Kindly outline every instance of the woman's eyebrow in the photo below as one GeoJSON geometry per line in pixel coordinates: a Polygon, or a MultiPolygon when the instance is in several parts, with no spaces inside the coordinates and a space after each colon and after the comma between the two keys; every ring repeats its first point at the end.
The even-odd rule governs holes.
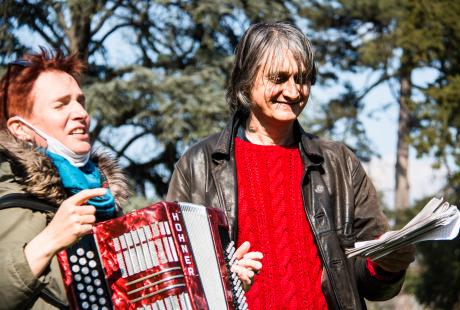
{"type": "Polygon", "coordinates": [[[71,99],[71,95],[69,94],[65,95],[64,95],[57,98],[52,99],[52,102],[62,102],[69,101],[71,99]]]}
{"type": "MultiPolygon", "coordinates": [[[[68,94],[66,95],[65,95],[52,99],[52,102],[64,102],[69,101],[71,100],[71,96],[72,95],[68,94]]],[[[81,94],[77,96],[77,101],[85,100],[86,99],[84,95],[85,94],[81,94]]]]}

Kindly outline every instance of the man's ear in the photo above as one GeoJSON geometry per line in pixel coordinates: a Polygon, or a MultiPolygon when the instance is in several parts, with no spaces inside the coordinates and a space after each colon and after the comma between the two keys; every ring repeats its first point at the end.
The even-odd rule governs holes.
{"type": "Polygon", "coordinates": [[[14,117],[12,117],[7,120],[7,127],[10,132],[17,138],[21,140],[28,141],[32,141],[33,139],[31,135],[30,134],[30,129],[22,122],[18,119],[14,117]]]}

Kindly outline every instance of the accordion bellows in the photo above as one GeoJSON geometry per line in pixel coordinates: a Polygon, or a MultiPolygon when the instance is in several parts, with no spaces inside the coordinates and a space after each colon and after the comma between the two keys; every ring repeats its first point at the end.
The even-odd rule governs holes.
{"type": "Polygon", "coordinates": [[[72,309],[183,309],[187,310],[204,309],[247,309],[246,299],[239,279],[235,273],[230,271],[232,265],[236,263],[234,243],[229,238],[227,221],[224,213],[217,209],[186,203],[160,202],[143,209],[134,211],[118,218],[97,224],[93,229],[93,233],[84,237],[77,243],[57,254],[72,309]]]}

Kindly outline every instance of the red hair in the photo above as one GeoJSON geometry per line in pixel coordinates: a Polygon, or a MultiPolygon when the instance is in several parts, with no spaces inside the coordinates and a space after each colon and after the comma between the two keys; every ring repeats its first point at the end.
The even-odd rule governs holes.
{"type": "Polygon", "coordinates": [[[64,72],[74,77],[79,85],[81,73],[84,68],[83,62],[78,58],[76,53],[65,56],[62,51],[58,49],[52,52],[44,48],[40,48],[40,52],[36,53],[26,54],[20,59],[25,61],[26,65],[9,64],[7,72],[2,78],[0,82],[0,104],[5,105],[0,111],[0,128],[6,128],[6,123],[9,118],[16,115],[29,116],[32,110],[33,101],[32,92],[35,82],[42,72],[57,70],[64,72]]]}

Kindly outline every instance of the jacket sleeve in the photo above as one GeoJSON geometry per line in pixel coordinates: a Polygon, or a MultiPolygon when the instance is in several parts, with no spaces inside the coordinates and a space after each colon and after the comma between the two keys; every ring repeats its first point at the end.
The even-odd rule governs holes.
{"type": "MultiPolygon", "coordinates": [[[[356,241],[372,240],[377,238],[388,230],[388,223],[387,219],[379,207],[378,199],[376,191],[372,183],[357,158],[352,154],[353,169],[352,180],[354,189],[355,207],[354,229],[356,236],[356,241]]],[[[355,272],[359,291],[361,296],[369,300],[377,301],[390,299],[398,294],[403,284],[405,272],[396,275],[390,280],[379,280],[371,274],[367,267],[366,258],[358,257],[355,261],[355,272]]]]}
{"type": "Polygon", "coordinates": [[[170,181],[166,198],[167,201],[180,201],[191,202],[191,193],[190,184],[191,180],[189,175],[185,172],[190,171],[190,169],[186,169],[187,165],[186,160],[187,162],[187,156],[182,156],[177,163],[174,170],[170,181]]]}
{"type": "Polygon", "coordinates": [[[50,279],[50,273],[48,269],[43,275],[37,278],[33,274],[24,253],[24,248],[28,242],[36,236],[46,225],[46,217],[44,214],[21,208],[11,208],[0,211],[0,302],[2,309],[21,309],[27,307],[38,295],[43,287],[49,283],[50,279]]]}

